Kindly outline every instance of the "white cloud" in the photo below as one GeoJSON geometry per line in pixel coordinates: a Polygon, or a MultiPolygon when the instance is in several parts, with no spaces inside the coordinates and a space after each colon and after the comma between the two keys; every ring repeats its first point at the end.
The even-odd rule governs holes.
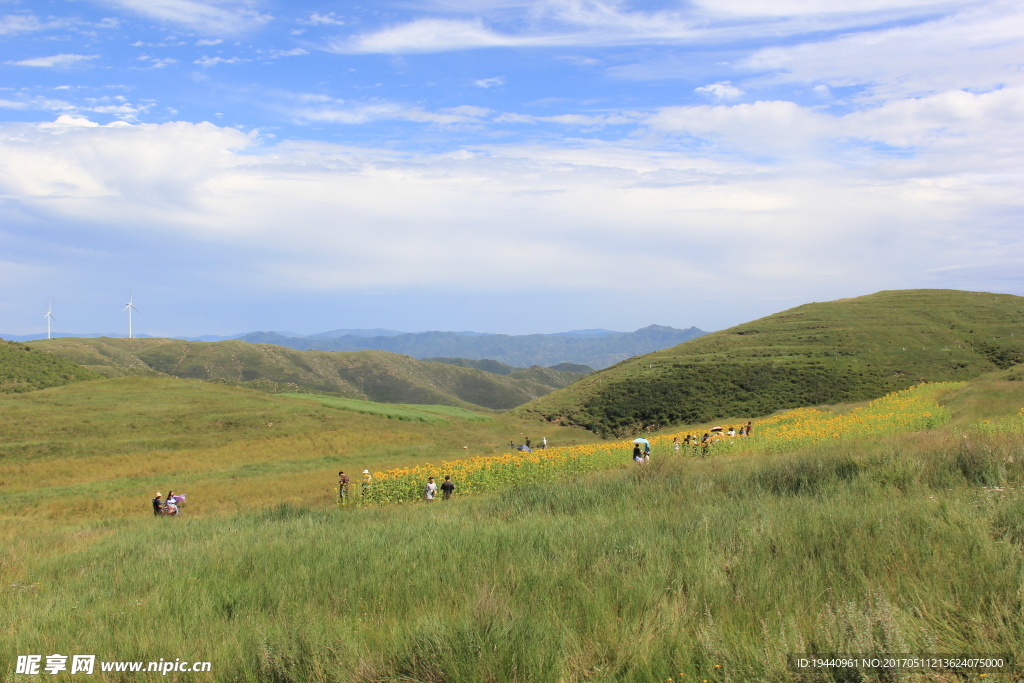
{"type": "Polygon", "coordinates": [[[47,28],[50,24],[42,22],[34,15],[5,15],[0,18],[0,35],[12,35],[17,33],[35,31],[47,28]]]}
{"type": "Polygon", "coordinates": [[[488,108],[466,105],[450,108],[443,108],[433,112],[393,102],[378,102],[364,103],[348,102],[313,96],[304,97],[306,104],[291,110],[292,116],[299,121],[347,124],[361,124],[378,120],[399,120],[436,125],[471,124],[480,123],[481,119],[492,112],[488,108]]]}
{"type": "Polygon", "coordinates": [[[4,99],[0,100],[0,108],[19,110],[37,110],[60,111],[73,111],[76,107],[67,101],[59,100],[36,96],[38,97],[28,98],[17,100],[10,100],[4,99]]]}
{"type": "Polygon", "coordinates": [[[952,147],[968,148],[974,152],[988,155],[993,162],[1000,158],[1021,159],[1015,155],[1024,151],[1024,146],[1017,142],[1024,133],[1024,86],[977,94],[963,91],[952,91],[921,98],[911,98],[887,103],[883,106],[853,113],[842,117],[844,128],[851,135],[897,147],[926,147],[937,146],[948,151],[952,147]]]}
{"type": "Polygon", "coordinates": [[[233,34],[254,29],[270,21],[272,17],[258,12],[251,8],[251,3],[242,1],[205,2],[197,0],[104,0],[108,4],[120,7],[154,19],[182,26],[203,33],[233,34]]]}
{"type": "Polygon", "coordinates": [[[1019,167],[1024,156],[1024,86],[981,93],[951,91],[925,97],[894,100],[882,105],[838,116],[785,101],[760,101],[748,104],[663,108],[643,121],[652,131],[696,140],[695,145],[705,151],[737,158],[754,158],[764,154],[793,163],[809,163],[852,169],[857,167],[900,168],[900,173],[913,173],[920,177],[968,174],[985,175],[1006,173],[1006,169],[1019,167]]]}
{"type": "Polygon", "coordinates": [[[498,87],[505,84],[505,76],[496,76],[496,77],[474,80],[472,84],[478,87],[488,89],[492,87],[498,87]]]}
{"type": "Polygon", "coordinates": [[[125,121],[136,122],[138,114],[148,111],[150,104],[133,104],[122,96],[87,97],[77,102],[73,102],[40,96],[11,99],[0,99],[0,108],[14,110],[64,112],[62,117],[67,116],[84,120],[83,114],[90,113],[97,113],[115,116],[125,121]]]}
{"type": "Polygon", "coordinates": [[[920,95],[957,89],[987,90],[1004,85],[1024,84],[1024,72],[1020,68],[1020,55],[1024,50],[1024,8],[1020,4],[1000,1],[961,6],[956,13],[916,24],[842,35],[832,39],[786,47],[764,48],[737,63],[739,69],[768,75],[758,79],[763,86],[797,82],[823,84],[832,87],[856,87],[864,89],[857,98],[865,102],[920,95]]]}
{"type": "MultiPolygon", "coordinates": [[[[435,155],[294,142],[264,147],[255,136],[209,124],[101,125],[68,115],[48,125],[0,124],[0,193],[41,220],[105,234],[147,225],[150,232],[213,253],[231,253],[244,245],[246,259],[225,261],[226,277],[256,285],[271,279],[280,290],[328,290],[384,286],[508,288],[510,276],[533,287],[597,291],[609,288],[730,292],[862,287],[866,277],[880,287],[951,283],[935,269],[985,261],[993,249],[1009,264],[1024,261],[1018,227],[1024,208],[1020,167],[1024,97],[1016,92],[950,94],[877,109],[870,115],[831,116],[780,102],[664,109],[650,120],[662,130],[726,141],[756,156],[758,138],[787,134],[818,140],[862,139],[916,145],[910,157],[862,146],[859,163],[844,165],[804,144],[804,156],[795,163],[758,162],[708,150],[672,151],[634,139],[618,142],[577,140],[573,145],[489,145],[435,155]],[[999,159],[973,152],[1005,137],[1006,148],[999,159]],[[641,263],[657,280],[614,278],[641,263]]],[[[469,122],[494,113],[470,106],[435,112],[380,106],[333,110],[348,122],[383,116],[430,122],[442,115],[469,122]]]]}
{"type": "Polygon", "coordinates": [[[759,101],[754,103],[734,105],[667,107],[646,119],[645,123],[655,130],[714,142],[733,152],[747,155],[780,154],[788,157],[803,156],[834,134],[837,129],[835,118],[786,101],[759,101]]]}
{"type": "Polygon", "coordinates": [[[932,0],[860,0],[854,5],[834,2],[830,0],[697,0],[694,4],[709,14],[749,17],[784,17],[805,15],[816,16],[834,14],[846,14],[915,10],[940,10],[948,7],[949,3],[932,0]]]}
{"type": "Polygon", "coordinates": [[[340,39],[328,42],[333,50],[342,53],[423,53],[486,47],[500,47],[539,44],[537,39],[501,35],[485,28],[480,20],[424,19],[393,27],[369,34],[358,35],[348,39],[340,39]]]}
{"type": "Polygon", "coordinates": [[[58,117],[54,122],[39,124],[40,130],[58,130],[64,128],[90,128],[99,127],[98,123],[92,121],[85,117],[64,114],[58,117]]]}
{"type": "Polygon", "coordinates": [[[224,39],[201,39],[197,40],[195,44],[198,46],[214,46],[222,43],[224,39]]]}
{"type": "Polygon", "coordinates": [[[541,3],[511,3],[498,7],[490,3],[458,5],[442,4],[438,10],[485,15],[493,18],[492,27],[485,26],[482,15],[469,19],[446,16],[425,18],[331,41],[330,48],[341,53],[416,53],[500,47],[605,46],[651,43],[699,44],[708,45],[725,41],[737,42],[757,38],[778,39],[782,37],[841,32],[856,33],[886,23],[910,21],[950,12],[956,6],[946,2],[873,0],[853,8],[819,0],[809,4],[796,1],[776,0],[750,3],[749,8],[740,0],[690,5],[679,9],[648,12],[630,10],[624,3],[598,0],[548,0],[541,3]],[[515,29],[503,31],[493,26],[507,25],[515,29]]]}
{"type": "Polygon", "coordinates": [[[148,62],[148,68],[159,69],[175,64],[178,60],[171,58],[157,58],[146,55],[140,55],[137,59],[140,61],[148,62]]]}
{"type": "Polygon", "coordinates": [[[744,93],[741,89],[734,86],[728,81],[724,81],[696,88],[695,92],[706,95],[717,101],[725,101],[738,99],[744,93]]]}
{"type": "Polygon", "coordinates": [[[62,54],[52,55],[53,56],[26,59],[19,61],[11,61],[6,63],[21,66],[37,67],[48,68],[65,68],[81,62],[87,61],[99,58],[100,55],[62,54]]]}
{"type": "Polygon", "coordinates": [[[305,55],[309,53],[304,48],[294,48],[287,50],[274,50],[270,52],[270,56],[274,58],[305,55]]]}
{"type": "Polygon", "coordinates": [[[586,114],[565,114],[545,116],[527,115],[516,113],[503,113],[493,119],[497,123],[522,123],[526,124],[547,123],[552,123],[572,127],[580,127],[588,129],[596,129],[611,125],[620,125],[635,124],[641,115],[635,112],[618,112],[620,113],[590,115],[586,114]]]}
{"type": "Polygon", "coordinates": [[[334,12],[330,12],[323,14],[314,11],[308,18],[300,23],[305,23],[313,25],[343,25],[347,22],[337,16],[334,12]]]}
{"type": "Polygon", "coordinates": [[[237,57],[225,58],[219,56],[213,57],[204,56],[198,59],[193,62],[203,67],[209,67],[221,64],[238,64],[250,61],[249,59],[241,58],[237,57]]]}

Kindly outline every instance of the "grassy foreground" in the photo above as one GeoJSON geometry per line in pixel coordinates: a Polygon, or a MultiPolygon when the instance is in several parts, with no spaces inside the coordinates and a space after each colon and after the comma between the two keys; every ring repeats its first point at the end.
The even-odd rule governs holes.
{"type": "MultiPolygon", "coordinates": [[[[323,681],[614,681],[965,680],[952,672],[905,679],[867,670],[839,677],[798,679],[786,668],[785,655],[798,652],[1011,654],[1024,664],[1024,449],[1019,419],[1011,418],[990,428],[905,435],[877,440],[816,444],[796,453],[666,460],[569,482],[521,485],[502,494],[409,505],[343,510],[290,507],[198,520],[134,519],[70,528],[46,527],[6,542],[0,569],[0,678],[11,681],[15,654],[94,653],[101,659],[193,659],[213,662],[211,674],[171,674],[164,680],[323,681]]],[[[145,674],[102,674],[108,680],[137,680],[145,674]]]]}
{"type": "Polygon", "coordinates": [[[337,499],[337,472],[409,466],[431,459],[505,453],[510,440],[523,441],[523,432],[564,444],[598,440],[585,432],[448,406],[398,406],[312,395],[292,397],[198,381],[164,377],[123,377],[71,384],[39,391],[0,395],[0,542],[40,523],[72,524],[145,515],[153,494],[171,489],[189,494],[189,516],[221,514],[286,502],[296,505],[326,506],[337,499]],[[389,419],[393,412],[397,417],[414,416],[419,420],[389,419]]]}

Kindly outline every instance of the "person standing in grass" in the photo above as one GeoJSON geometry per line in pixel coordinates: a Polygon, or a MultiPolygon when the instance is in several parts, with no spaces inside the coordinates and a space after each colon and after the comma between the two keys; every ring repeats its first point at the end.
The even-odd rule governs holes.
{"type": "Polygon", "coordinates": [[[525,442],[524,442],[526,447],[529,448],[531,447],[531,441],[529,437],[526,437],[525,442]]]}
{"type": "Polygon", "coordinates": [[[155,516],[159,516],[163,510],[163,505],[161,501],[161,493],[157,492],[155,497],[152,501],[153,511],[155,516]]]}
{"type": "Polygon", "coordinates": [[[435,482],[434,477],[429,477],[424,491],[424,499],[429,502],[433,502],[438,488],[435,482]]]}
{"type": "Polygon", "coordinates": [[[633,458],[634,462],[639,463],[642,461],[642,454],[639,443],[635,443],[633,451],[633,458]]]}
{"type": "Polygon", "coordinates": [[[455,488],[456,488],[453,482],[451,482],[451,478],[450,474],[445,476],[445,481],[441,484],[441,488],[443,500],[449,500],[454,492],[455,488]]]}
{"type": "Polygon", "coordinates": [[[168,514],[174,516],[179,514],[179,509],[176,500],[174,496],[173,491],[169,491],[164,503],[164,507],[168,514]]]}
{"type": "Polygon", "coordinates": [[[546,449],[547,447],[547,441],[546,437],[543,437],[542,439],[542,443],[541,447],[542,449],[546,449]]]}
{"type": "Polygon", "coordinates": [[[343,471],[339,471],[339,499],[344,501],[347,497],[350,482],[350,478],[343,471]]]}

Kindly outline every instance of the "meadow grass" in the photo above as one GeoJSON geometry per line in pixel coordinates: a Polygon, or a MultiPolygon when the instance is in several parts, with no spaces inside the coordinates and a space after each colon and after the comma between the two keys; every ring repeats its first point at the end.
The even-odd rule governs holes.
{"type": "MultiPolygon", "coordinates": [[[[707,442],[691,440],[685,432],[651,435],[646,447],[653,447],[656,458],[671,454],[697,457],[724,450],[733,455],[792,451],[804,445],[839,439],[877,439],[900,433],[933,428],[946,423],[950,417],[949,409],[939,404],[936,398],[963,388],[964,383],[939,383],[921,385],[890,394],[848,411],[838,413],[811,408],[804,408],[783,412],[758,422],[751,437],[725,433],[705,434],[707,442]]],[[[598,471],[619,468],[632,459],[633,441],[542,449],[532,452],[517,452],[434,463],[430,462],[373,473],[372,486],[368,480],[357,490],[360,501],[375,503],[411,501],[421,497],[428,477],[440,478],[450,474],[464,493],[501,490],[520,480],[553,481],[598,471]]]]}
{"type": "MultiPolygon", "coordinates": [[[[444,422],[444,415],[458,417],[465,415],[475,416],[473,412],[463,409],[453,408],[451,412],[443,412],[436,410],[426,410],[421,406],[406,404],[390,404],[339,397],[315,395],[298,393],[285,393],[280,395],[301,399],[315,401],[321,405],[332,408],[366,414],[375,415],[398,420],[425,422],[444,422]]],[[[449,408],[446,406],[436,406],[440,408],[449,408]]]]}
{"type": "Polygon", "coordinates": [[[358,402],[388,410],[415,412],[425,421],[393,420],[384,416],[328,408],[315,401],[192,380],[155,377],[121,377],[17,394],[0,395],[0,539],[15,533],[26,523],[96,521],[145,514],[153,494],[171,489],[189,494],[189,515],[219,514],[285,502],[300,505],[328,505],[337,498],[337,473],[408,466],[428,460],[507,452],[509,440],[521,441],[533,429],[556,443],[597,442],[597,435],[503,416],[486,419],[461,419],[460,409],[441,406],[437,415],[426,407],[413,408],[358,402]]]}
{"type": "MultiPolygon", "coordinates": [[[[506,492],[432,503],[342,509],[281,506],[207,519],[126,519],[21,535],[5,544],[0,597],[0,675],[11,681],[15,653],[95,653],[102,659],[188,659],[214,662],[211,674],[170,675],[167,680],[315,681],[682,681],[902,680],[882,671],[847,672],[843,677],[799,678],[786,669],[786,654],[803,652],[889,653],[908,652],[1009,654],[1024,663],[1024,490],[1024,449],[1017,433],[940,431],[871,441],[817,444],[796,453],[692,459],[676,458],[560,483],[525,483],[506,492]]],[[[906,680],[950,681],[964,678],[945,672],[906,680]]],[[[107,675],[100,680],[138,680],[139,674],[107,675]]]]}
{"type": "MultiPolygon", "coordinates": [[[[200,384],[194,395],[183,380],[133,378],[88,397],[79,384],[0,400],[4,416],[15,414],[14,442],[37,438],[49,450],[4,452],[0,467],[0,681],[31,680],[13,674],[17,654],[95,654],[102,660],[209,660],[210,674],[170,674],[164,680],[396,682],[827,681],[963,681],[967,673],[943,672],[903,676],[867,670],[801,677],[786,669],[786,655],[800,652],[1010,654],[1017,668],[996,680],[1020,680],[1024,668],[1024,419],[1001,406],[999,419],[976,420],[1007,382],[940,393],[954,415],[953,428],[811,443],[791,452],[767,453],[750,448],[714,449],[706,460],[666,453],[651,462],[550,483],[527,478],[498,493],[398,505],[337,507],[334,475],[341,466],[355,472],[357,461],[404,464],[449,453],[487,454],[539,426],[498,415],[486,421],[411,422],[313,406],[310,401],[200,384]],[[172,438],[188,406],[222,416],[197,425],[186,448],[130,450],[138,431],[154,439],[172,438]],[[169,481],[196,501],[183,519],[154,518],[147,510],[152,488],[169,481]],[[272,409],[282,432],[266,434],[257,419],[272,409]]],[[[97,680],[149,680],[156,675],[97,673],[97,680]]],[[[549,430],[549,442],[586,434],[549,430]]]]}
{"type": "Polygon", "coordinates": [[[454,417],[462,419],[487,421],[493,419],[492,415],[482,412],[477,412],[456,406],[438,405],[414,404],[404,404],[408,407],[444,416],[454,417]]]}

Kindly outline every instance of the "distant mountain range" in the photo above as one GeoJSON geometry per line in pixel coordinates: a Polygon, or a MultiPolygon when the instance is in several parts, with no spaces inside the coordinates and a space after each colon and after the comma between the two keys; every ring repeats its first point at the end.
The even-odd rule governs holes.
{"type": "Polygon", "coordinates": [[[565,333],[521,335],[483,334],[460,332],[422,332],[369,337],[352,334],[330,337],[325,334],[300,337],[290,337],[274,332],[257,332],[238,337],[241,342],[266,343],[301,350],[345,351],[376,350],[397,353],[420,359],[443,357],[482,360],[486,359],[516,367],[547,366],[568,363],[604,368],[631,357],[671,347],[707,333],[695,327],[683,330],[665,326],[652,325],[633,332],[616,332],[604,330],[579,330],[565,333]]]}
{"type": "MultiPolygon", "coordinates": [[[[340,329],[308,335],[286,332],[254,332],[230,336],[207,335],[181,338],[186,341],[203,342],[237,340],[249,343],[267,343],[298,350],[344,351],[379,350],[407,355],[417,359],[441,358],[456,358],[472,360],[490,360],[513,367],[550,366],[566,363],[604,368],[631,357],[671,347],[708,333],[695,327],[680,329],[664,326],[652,325],[633,332],[619,332],[602,329],[576,330],[550,334],[512,335],[482,333],[469,331],[455,332],[434,331],[411,333],[387,329],[340,329]]],[[[96,338],[100,337],[125,338],[123,334],[78,334],[54,333],[53,337],[96,338]]],[[[0,335],[10,341],[32,341],[45,339],[46,335],[0,335]]],[[[141,333],[137,338],[153,338],[141,333]]]]}

